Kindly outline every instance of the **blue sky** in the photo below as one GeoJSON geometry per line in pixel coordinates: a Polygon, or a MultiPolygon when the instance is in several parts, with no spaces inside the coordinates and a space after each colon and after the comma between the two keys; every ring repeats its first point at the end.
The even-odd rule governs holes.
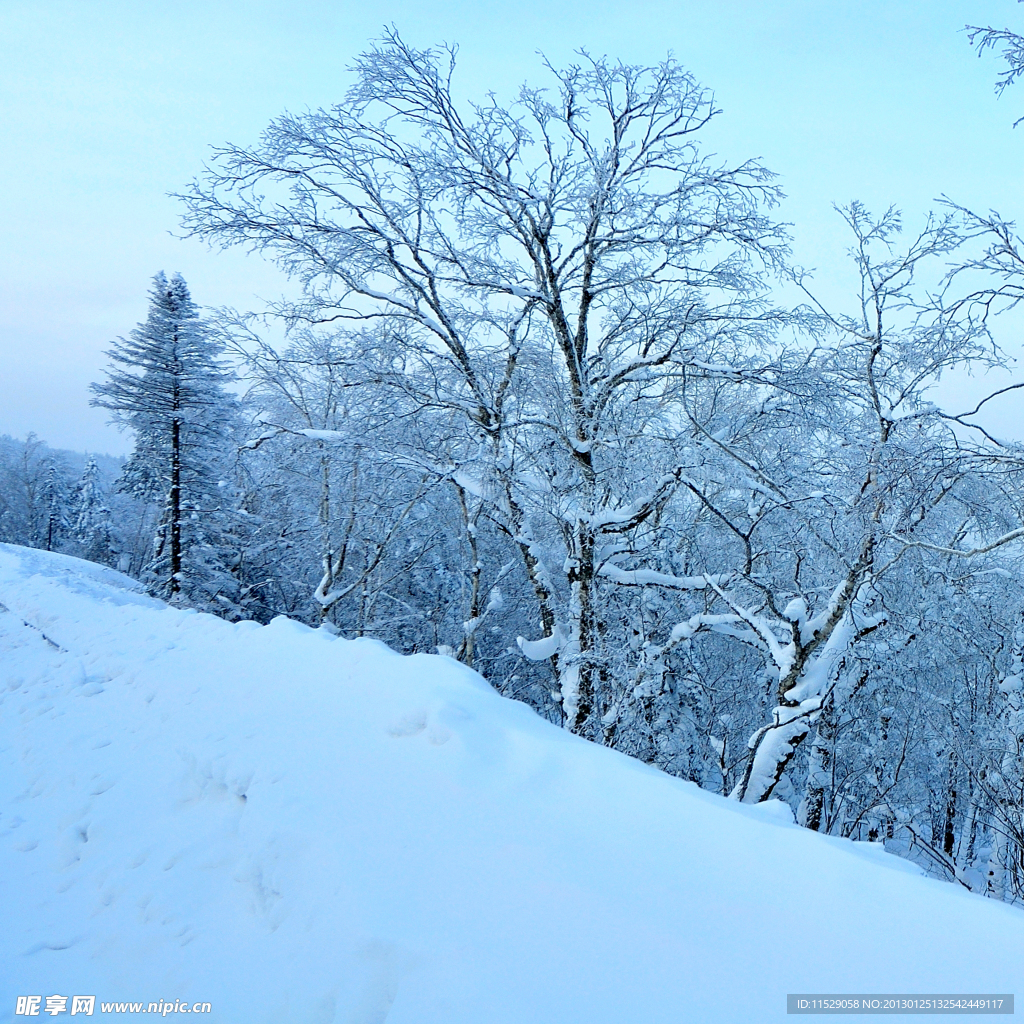
{"type": "MultiPolygon", "coordinates": [[[[149,279],[160,269],[183,272],[200,304],[252,307],[286,287],[277,271],[257,258],[217,253],[175,238],[178,205],[166,196],[197,174],[212,144],[252,142],[270,119],[284,110],[329,105],[345,93],[349,61],[390,22],[415,46],[448,40],[461,45],[458,87],[465,96],[512,93],[520,82],[542,79],[538,51],[563,64],[578,46],[632,63],[655,63],[669,50],[714,92],[724,112],[707,134],[707,146],[732,162],[756,155],[780,174],[789,197],[781,215],[794,223],[796,260],[816,268],[823,289],[840,296],[850,282],[842,258],[846,240],[830,204],[858,198],[874,209],[895,202],[913,227],[941,192],[966,205],[1024,219],[1020,180],[1024,127],[1010,128],[1024,112],[1024,85],[994,99],[995,59],[977,57],[961,31],[966,22],[1007,25],[1024,33],[1024,8],[1009,0],[858,0],[676,0],[630,4],[604,2],[449,3],[441,7],[401,0],[374,3],[192,0],[160,5],[114,0],[0,0],[0,350],[3,386],[0,433],[35,432],[55,446],[123,453],[129,440],[105,424],[105,413],[88,407],[88,383],[101,377],[106,347],[145,315],[149,279]]],[[[1016,354],[1021,342],[1007,333],[1005,347],[1016,354]]]]}

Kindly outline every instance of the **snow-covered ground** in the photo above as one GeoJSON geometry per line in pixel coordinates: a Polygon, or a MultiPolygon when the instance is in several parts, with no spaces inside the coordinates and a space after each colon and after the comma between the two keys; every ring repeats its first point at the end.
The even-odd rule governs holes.
{"type": "Polygon", "coordinates": [[[281,618],[264,627],[168,609],[121,575],[71,558],[0,545],[0,1021],[14,1021],[17,995],[96,995],[95,1020],[131,1017],[100,1012],[100,1001],[206,1001],[213,1009],[201,1019],[234,1024],[342,1022],[346,1024],[603,1024],[782,1021],[787,992],[1024,992],[1024,913],[928,878],[876,846],[829,839],[789,825],[780,804],[743,808],[552,727],[449,658],[397,655],[373,640],[345,641],[281,618]]]}

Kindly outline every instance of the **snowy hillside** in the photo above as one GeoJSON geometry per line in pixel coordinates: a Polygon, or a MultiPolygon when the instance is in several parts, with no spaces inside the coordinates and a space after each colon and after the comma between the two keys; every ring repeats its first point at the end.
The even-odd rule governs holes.
{"type": "Polygon", "coordinates": [[[745,809],[560,731],[448,658],[398,656],[375,641],[344,641],[281,618],[264,627],[167,609],[119,574],[67,557],[0,545],[0,1021],[14,1020],[18,995],[96,995],[96,1019],[132,1017],[101,1012],[100,1001],[207,1001],[213,1009],[201,1019],[234,1024],[341,1022],[351,1024],[754,1022],[784,1020],[786,992],[1024,992],[1024,913],[918,875],[915,869],[875,847],[830,839],[788,825],[779,804],[745,809]]]}

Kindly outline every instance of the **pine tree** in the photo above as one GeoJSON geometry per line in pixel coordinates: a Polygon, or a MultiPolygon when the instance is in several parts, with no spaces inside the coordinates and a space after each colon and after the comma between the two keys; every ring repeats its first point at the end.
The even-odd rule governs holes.
{"type": "Polygon", "coordinates": [[[147,572],[154,591],[172,599],[183,597],[193,604],[205,605],[233,587],[221,540],[225,520],[230,518],[230,490],[222,480],[227,451],[234,448],[231,439],[236,404],[224,388],[229,377],[221,362],[221,346],[212,338],[180,274],[168,280],[162,272],[154,277],[148,318],[107,353],[114,364],[105,382],[92,385],[92,404],[113,411],[115,422],[135,432],[135,447],[122,472],[118,488],[141,499],[160,503],[163,507],[147,572]]]}
{"type": "Polygon", "coordinates": [[[89,560],[112,566],[116,562],[117,548],[115,540],[115,532],[110,510],[106,503],[100,478],[100,471],[94,458],[90,457],[82,477],[77,485],[73,503],[73,519],[71,527],[75,538],[79,543],[82,556],[89,560]]]}
{"type": "Polygon", "coordinates": [[[41,545],[48,551],[55,550],[69,528],[67,482],[54,459],[50,459],[42,491],[43,515],[41,545]]]}

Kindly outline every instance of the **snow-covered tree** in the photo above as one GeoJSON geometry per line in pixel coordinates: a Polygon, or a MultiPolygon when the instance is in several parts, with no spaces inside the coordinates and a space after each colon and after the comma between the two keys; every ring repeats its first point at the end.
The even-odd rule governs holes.
{"type": "Polygon", "coordinates": [[[368,383],[359,339],[336,332],[296,331],[286,351],[278,353],[237,322],[232,328],[236,344],[245,346],[246,375],[252,385],[248,397],[257,414],[252,437],[244,446],[251,470],[261,481],[257,497],[264,546],[279,560],[300,561],[296,578],[308,578],[308,599],[316,609],[316,620],[355,635],[370,633],[406,650],[424,643],[457,651],[468,663],[475,646],[471,638],[484,617],[480,597],[483,563],[472,553],[476,539],[466,496],[448,474],[435,466],[441,424],[400,392],[368,383]],[[410,593],[422,585],[422,563],[440,563],[435,583],[460,574],[452,558],[462,534],[472,559],[465,573],[465,608],[451,592],[429,601],[410,593]],[[469,625],[460,640],[451,634],[449,618],[469,625]]]}
{"type": "MultiPolygon", "coordinates": [[[[785,248],[784,232],[765,215],[779,197],[770,172],[755,162],[719,166],[699,151],[699,133],[717,113],[709,94],[672,60],[645,69],[584,57],[580,64],[552,73],[553,92],[524,86],[514,104],[502,106],[494,98],[460,111],[450,88],[455,52],[415,51],[393,33],[358,62],[358,80],[345,102],[328,110],[277,119],[258,148],[222,150],[210,175],[188,194],[188,226],[195,234],[222,245],[241,244],[269,253],[305,283],[307,299],[288,311],[292,321],[338,319],[379,324],[374,376],[428,408],[460,416],[464,425],[453,445],[437,449],[431,471],[457,480],[514,544],[533,593],[541,639],[523,642],[527,656],[547,662],[568,728],[598,736],[617,699],[610,679],[622,616],[608,602],[636,603],[639,585],[656,579],[629,536],[642,527],[649,535],[683,482],[674,442],[682,379],[736,375],[748,361],[731,358],[747,345],[765,345],[776,317],[762,304],[764,268],[776,266],[785,248]],[[655,425],[662,441],[638,450],[632,440],[655,425]]],[[[663,571],[659,581],[675,591],[706,587],[703,580],[663,571]]]]}
{"type": "Polygon", "coordinates": [[[106,564],[117,564],[117,545],[115,539],[115,528],[102,486],[100,471],[95,459],[90,457],[82,476],[77,485],[71,505],[71,531],[80,548],[83,558],[106,564]]]}
{"type": "Polygon", "coordinates": [[[44,511],[44,531],[45,535],[42,546],[48,551],[57,549],[71,527],[69,494],[65,472],[52,457],[48,462],[41,495],[44,511]]]}
{"type": "Polygon", "coordinates": [[[226,537],[233,514],[233,493],[228,475],[234,451],[234,400],[225,389],[229,378],[221,362],[221,347],[206,327],[182,277],[154,276],[148,318],[107,353],[114,365],[104,382],[93,385],[93,404],[113,411],[115,422],[135,433],[135,447],[123,469],[119,487],[140,499],[157,503],[163,508],[146,573],[157,592],[173,598],[180,594],[194,602],[230,603],[237,585],[231,575],[231,544],[226,537]]]}
{"type": "Polygon", "coordinates": [[[985,326],[959,303],[948,303],[919,288],[920,277],[958,248],[964,239],[952,215],[931,220],[920,233],[901,246],[899,214],[892,210],[876,220],[857,203],[842,211],[854,237],[852,254],[860,282],[860,308],[843,317],[825,311],[813,327],[817,348],[787,384],[792,391],[804,386],[802,411],[785,402],[790,424],[776,430],[768,416],[761,428],[736,441],[729,435],[717,439],[724,473],[731,461],[734,495],[729,505],[702,489],[745,546],[745,568],[715,590],[721,606],[676,628],[683,637],[698,629],[727,629],[764,651],[777,689],[770,722],[751,735],[746,769],[733,794],[752,803],[771,795],[799,744],[821,723],[821,743],[815,743],[802,816],[809,823],[820,822],[821,777],[839,701],[859,674],[860,650],[874,643],[915,592],[898,578],[910,568],[909,553],[929,546],[968,561],[972,553],[958,548],[966,521],[983,537],[1002,534],[997,545],[1015,539],[1020,522],[1011,502],[978,502],[985,477],[984,452],[959,438],[948,418],[924,396],[928,386],[950,367],[999,364],[985,326]],[[747,510],[736,499],[745,493],[747,510]]]}

